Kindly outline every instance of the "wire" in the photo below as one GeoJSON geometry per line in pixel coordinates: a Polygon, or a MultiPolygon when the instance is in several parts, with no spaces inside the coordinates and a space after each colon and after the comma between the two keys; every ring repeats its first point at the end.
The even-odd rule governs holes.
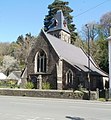
{"type": "Polygon", "coordinates": [[[96,8],[109,1],[111,0],[106,0],[101,3],[91,8],[90,8],[83,12],[75,16],[76,17],[77,17],[90,11],[96,8]]]}

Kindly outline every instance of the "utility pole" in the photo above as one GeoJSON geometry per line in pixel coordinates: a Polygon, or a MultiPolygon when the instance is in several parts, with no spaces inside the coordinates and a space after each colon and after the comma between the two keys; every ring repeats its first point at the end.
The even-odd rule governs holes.
{"type": "Polygon", "coordinates": [[[87,40],[88,44],[88,77],[87,75],[88,79],[88,90],[89,98],[88,98],[90,101],[90,93],[91,95],[90,86],[90,33],[88,24],[85,25],[87,29],[87,38],[88,42],[87,40]]]}

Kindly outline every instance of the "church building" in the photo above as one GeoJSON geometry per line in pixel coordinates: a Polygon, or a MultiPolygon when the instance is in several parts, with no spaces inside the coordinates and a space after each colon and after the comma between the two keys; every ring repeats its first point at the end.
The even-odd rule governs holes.
{"type": "Polygon", "coordinates": [[[82,49],[71,44],[71,35],[69,30],[67,26],[67,23],[65,19],[61,10],[58,10],[53,20],[53,22],[48,31],[46,32],[42,29],[36,41],[34,46],[30,52],[28,57],[27,59],[27,63],[25,71],[27,74],[27,81],[29,81],[33,82],[35,90],[36,89],[42,89],[42,83],[46,82],[50,84],[52,90],[53,89],[69,90],[71,89],[75,90],[79,88],[80,85],[84,88],[88,89],[95,90],[98,88],[103,90],[104,84],[103,77],[107,77],[108,75],[100,69],[91,57],[82,49]],[[90,69],[88,66],[88,61],[90,57],[90,69]],[[88,77],[88,73],[90,76],[90,82],[88,78],[88,77]]]}

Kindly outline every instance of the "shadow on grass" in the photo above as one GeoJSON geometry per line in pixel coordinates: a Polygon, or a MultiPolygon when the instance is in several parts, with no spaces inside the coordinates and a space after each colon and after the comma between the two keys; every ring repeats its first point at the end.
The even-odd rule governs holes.
{"type": "Polygon", "coordinates": [[[84,118],[76,117],[66,116],[67,119],[74,120],[86,120],[84,118]]]}

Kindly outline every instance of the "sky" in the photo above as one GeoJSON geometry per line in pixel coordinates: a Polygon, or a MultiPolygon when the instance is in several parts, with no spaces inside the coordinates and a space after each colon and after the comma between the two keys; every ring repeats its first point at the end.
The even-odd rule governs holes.
{"type": "MultiPolygon", "coordinates": [[[[0,42],[12,42],[17,40],[18,36],[22,35],[25,36],[25,34],[30,33],[34,36],[37,36],[42,28],[43,28],[43,22],[46,14],[47,16],[48,12],[48,5],[53,3],[55,1],[53,0],[0,0],[0,42]]],[[[73,8],[73,13],[70,14],[73,16],[73,22],[76,26],[78,32],[81,31],[82,26],[90,22],[96,21],[94,22],[99,22],[101,17],[106,13],[109,12],[111,12],[111,0],[63,0],[69,2],[69,5],[67,6],[71,7],[72,10],[73,8]]]]}

